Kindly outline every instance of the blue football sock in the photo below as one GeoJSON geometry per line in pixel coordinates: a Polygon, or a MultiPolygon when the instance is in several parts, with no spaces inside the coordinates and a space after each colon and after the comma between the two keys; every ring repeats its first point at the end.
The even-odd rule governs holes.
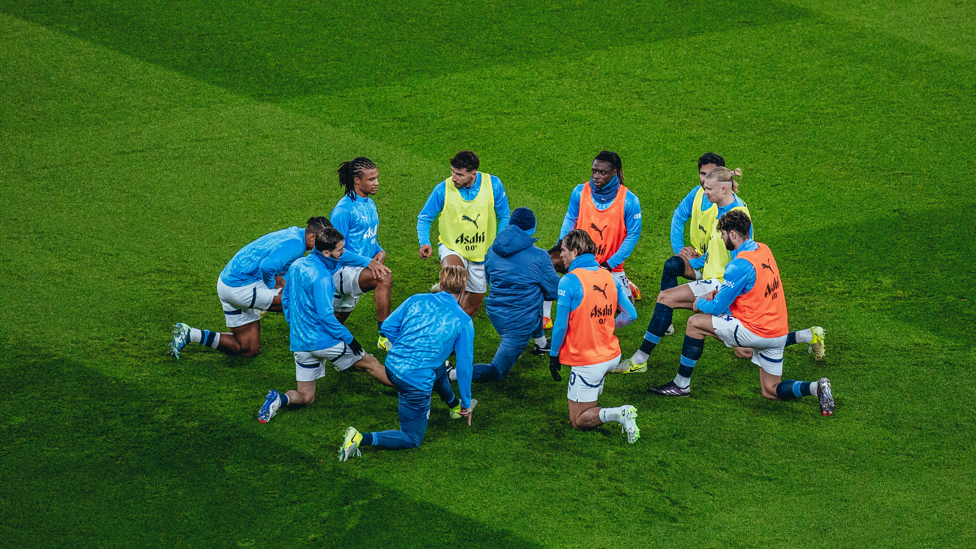
{"type": "Polygon", "coordinates": [[[279,391],[280,405],[284,407],[289,405],[290,401],[290,399],[287,395],[286,393],[280,392],[279,391]]]}
{"type": "Polygon", "coordinates": [[[649,354],[664,335],[668,327],[672,324],[673,309],[660,303],[656,303],[653,316],[648,325],[648,329],[640,348],[642,352],[649,354]]]}
{"type": "Polygon", "coordinates": [[[218,334],[217,332],[213,332],[209,330],[202,330],[201,343],[206,346],[216,348],[215,341],[216,337],[218,334]]]}
{"type": "Polygon", "coordinates": [[[797,343],[796,338],[796,332],[789,332],[787,335],[787,339],[785,345],[786,346],[790,346],[797,343]]]}
{"type": "Polygon", "coordinates": [[[363,437],[360,443],[360,447],[365,446],[372,445],[374,442],[374,438],[373,433],[363,433],[362,436],[363,437]]]}
{"type": "Polygon", "coordinates": [[[378,331],[380,332],[380,336],[383,337],[382,331],[382,327],[383,321],[379,320],[377,320],[378,331]]]}
{"type": "Polygon", "coordinates": [[[786,380],[776,385],[776,394],[779,399],[784,401],[791,400],[811,395],[811,382],[805,382],[793,380],[786,380]]]}
{"type": "Polygon", "coordinates": [[[662,274],[661,287],[661,291],[663,291],[677,286],[678,282],[677,277],[684,275],[684,262],[681,257],[676,255],[671,257],[665,262],[662,274]]]}
{"type": "Polygon", "coordinates": [[[680,361],[680,365],[675,379],[675,383],[682,387],[687,387],[690,382],[690,379],[697,361],[703,353],[704,339],[696,339],[686,335],[684,341],[680,361]]]}

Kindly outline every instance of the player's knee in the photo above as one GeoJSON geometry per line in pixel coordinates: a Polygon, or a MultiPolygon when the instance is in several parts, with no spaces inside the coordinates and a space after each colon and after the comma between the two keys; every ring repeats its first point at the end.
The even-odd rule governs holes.
{"type": "Polygon", "coordinates": [[[258,356],[260,353],[260,344],[255,344],[250,346],[242,346],[242,351],[240,356],[247,358],[252,358],[258,356]]]}
{"type": "Polygon", "coordinates": [[[413,433],[407,433],[407,438],[408,448],[412,448],[411,449],[419,447],[423,439],[423,435],[421,433],[420,435],[413,433]]]}
{"type": "Polygon", "coordinates": [[[308,405],[314,403],[315,399],[315,392],[302,391],[300,389],[296,391],[301,395],[301,404],[308,405]]]}
{"type": "Polygon", "coordinates": [[[734,352],[737,358],[744,359],[751,359],[753,355],[753,350],[749,348],[735,347],[734,352]]]}

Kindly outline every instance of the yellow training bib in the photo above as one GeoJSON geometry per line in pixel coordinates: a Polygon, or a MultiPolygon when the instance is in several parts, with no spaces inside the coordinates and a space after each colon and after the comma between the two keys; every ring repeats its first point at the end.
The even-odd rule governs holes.
{"type": "Polygon", "coordinates": [[[490,174],[478,172],[481,179],[479,194],[471,201],[464,200],[450,178],[444,180],[445,192],[445,203],[439,217],[439,242],[468,260],[482,262],[496,235],[497,223],[494,208],[494,197],[490,174]]]}
{"type": "Polygon", "coordinates": [[[708,244],[711,227],[715,224],[717,216],[718,208],[715,204],[711,204],[705,211],[702,211],[703,201],[706,200],[703,188],[699,187],[693,203],[689,229],[689,237],[691,245],[703,256],[708,244]]]}
{"type": "MultiPolygon", "coordinates": [[[[717,228],[718,218],[715,218],[709,228],[709,239],[705,246],[706,262],[702,269],[702,276],[704,280],[716,278],[716,279],[723,280],[726,265],[731,261],[731,254],[721,237],[721,233],[717,228]]],[[[746,206],[742,206],[733,208],[728,211],[741,210],[751,217],[746,206]]]]}

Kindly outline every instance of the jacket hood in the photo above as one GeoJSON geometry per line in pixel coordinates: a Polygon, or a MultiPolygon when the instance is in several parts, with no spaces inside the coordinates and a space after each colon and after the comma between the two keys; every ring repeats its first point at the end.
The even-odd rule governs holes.
{"type": "Polygon", "coordinates": [[[538,239],[530,236],[522,229],[513,225],[509,225],[497,235],[491,249],[500,256],[507,257],[532,246],[538,239]]]}

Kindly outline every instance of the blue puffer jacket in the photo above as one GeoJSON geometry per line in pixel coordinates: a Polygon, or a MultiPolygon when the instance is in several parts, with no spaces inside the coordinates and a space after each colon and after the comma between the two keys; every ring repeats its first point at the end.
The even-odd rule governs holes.
{"type": "Polygon", "coordinates": [[[487,315],[499,334],[524,334],[527,339],[541,319],[542,300],[556,300],[560,277],[554,270],[548,252],[533,245],[537,240],[517,226],[509,225],[498,234],[486,256],[485,271],[490,290],[486,300],[487,315]]]}

